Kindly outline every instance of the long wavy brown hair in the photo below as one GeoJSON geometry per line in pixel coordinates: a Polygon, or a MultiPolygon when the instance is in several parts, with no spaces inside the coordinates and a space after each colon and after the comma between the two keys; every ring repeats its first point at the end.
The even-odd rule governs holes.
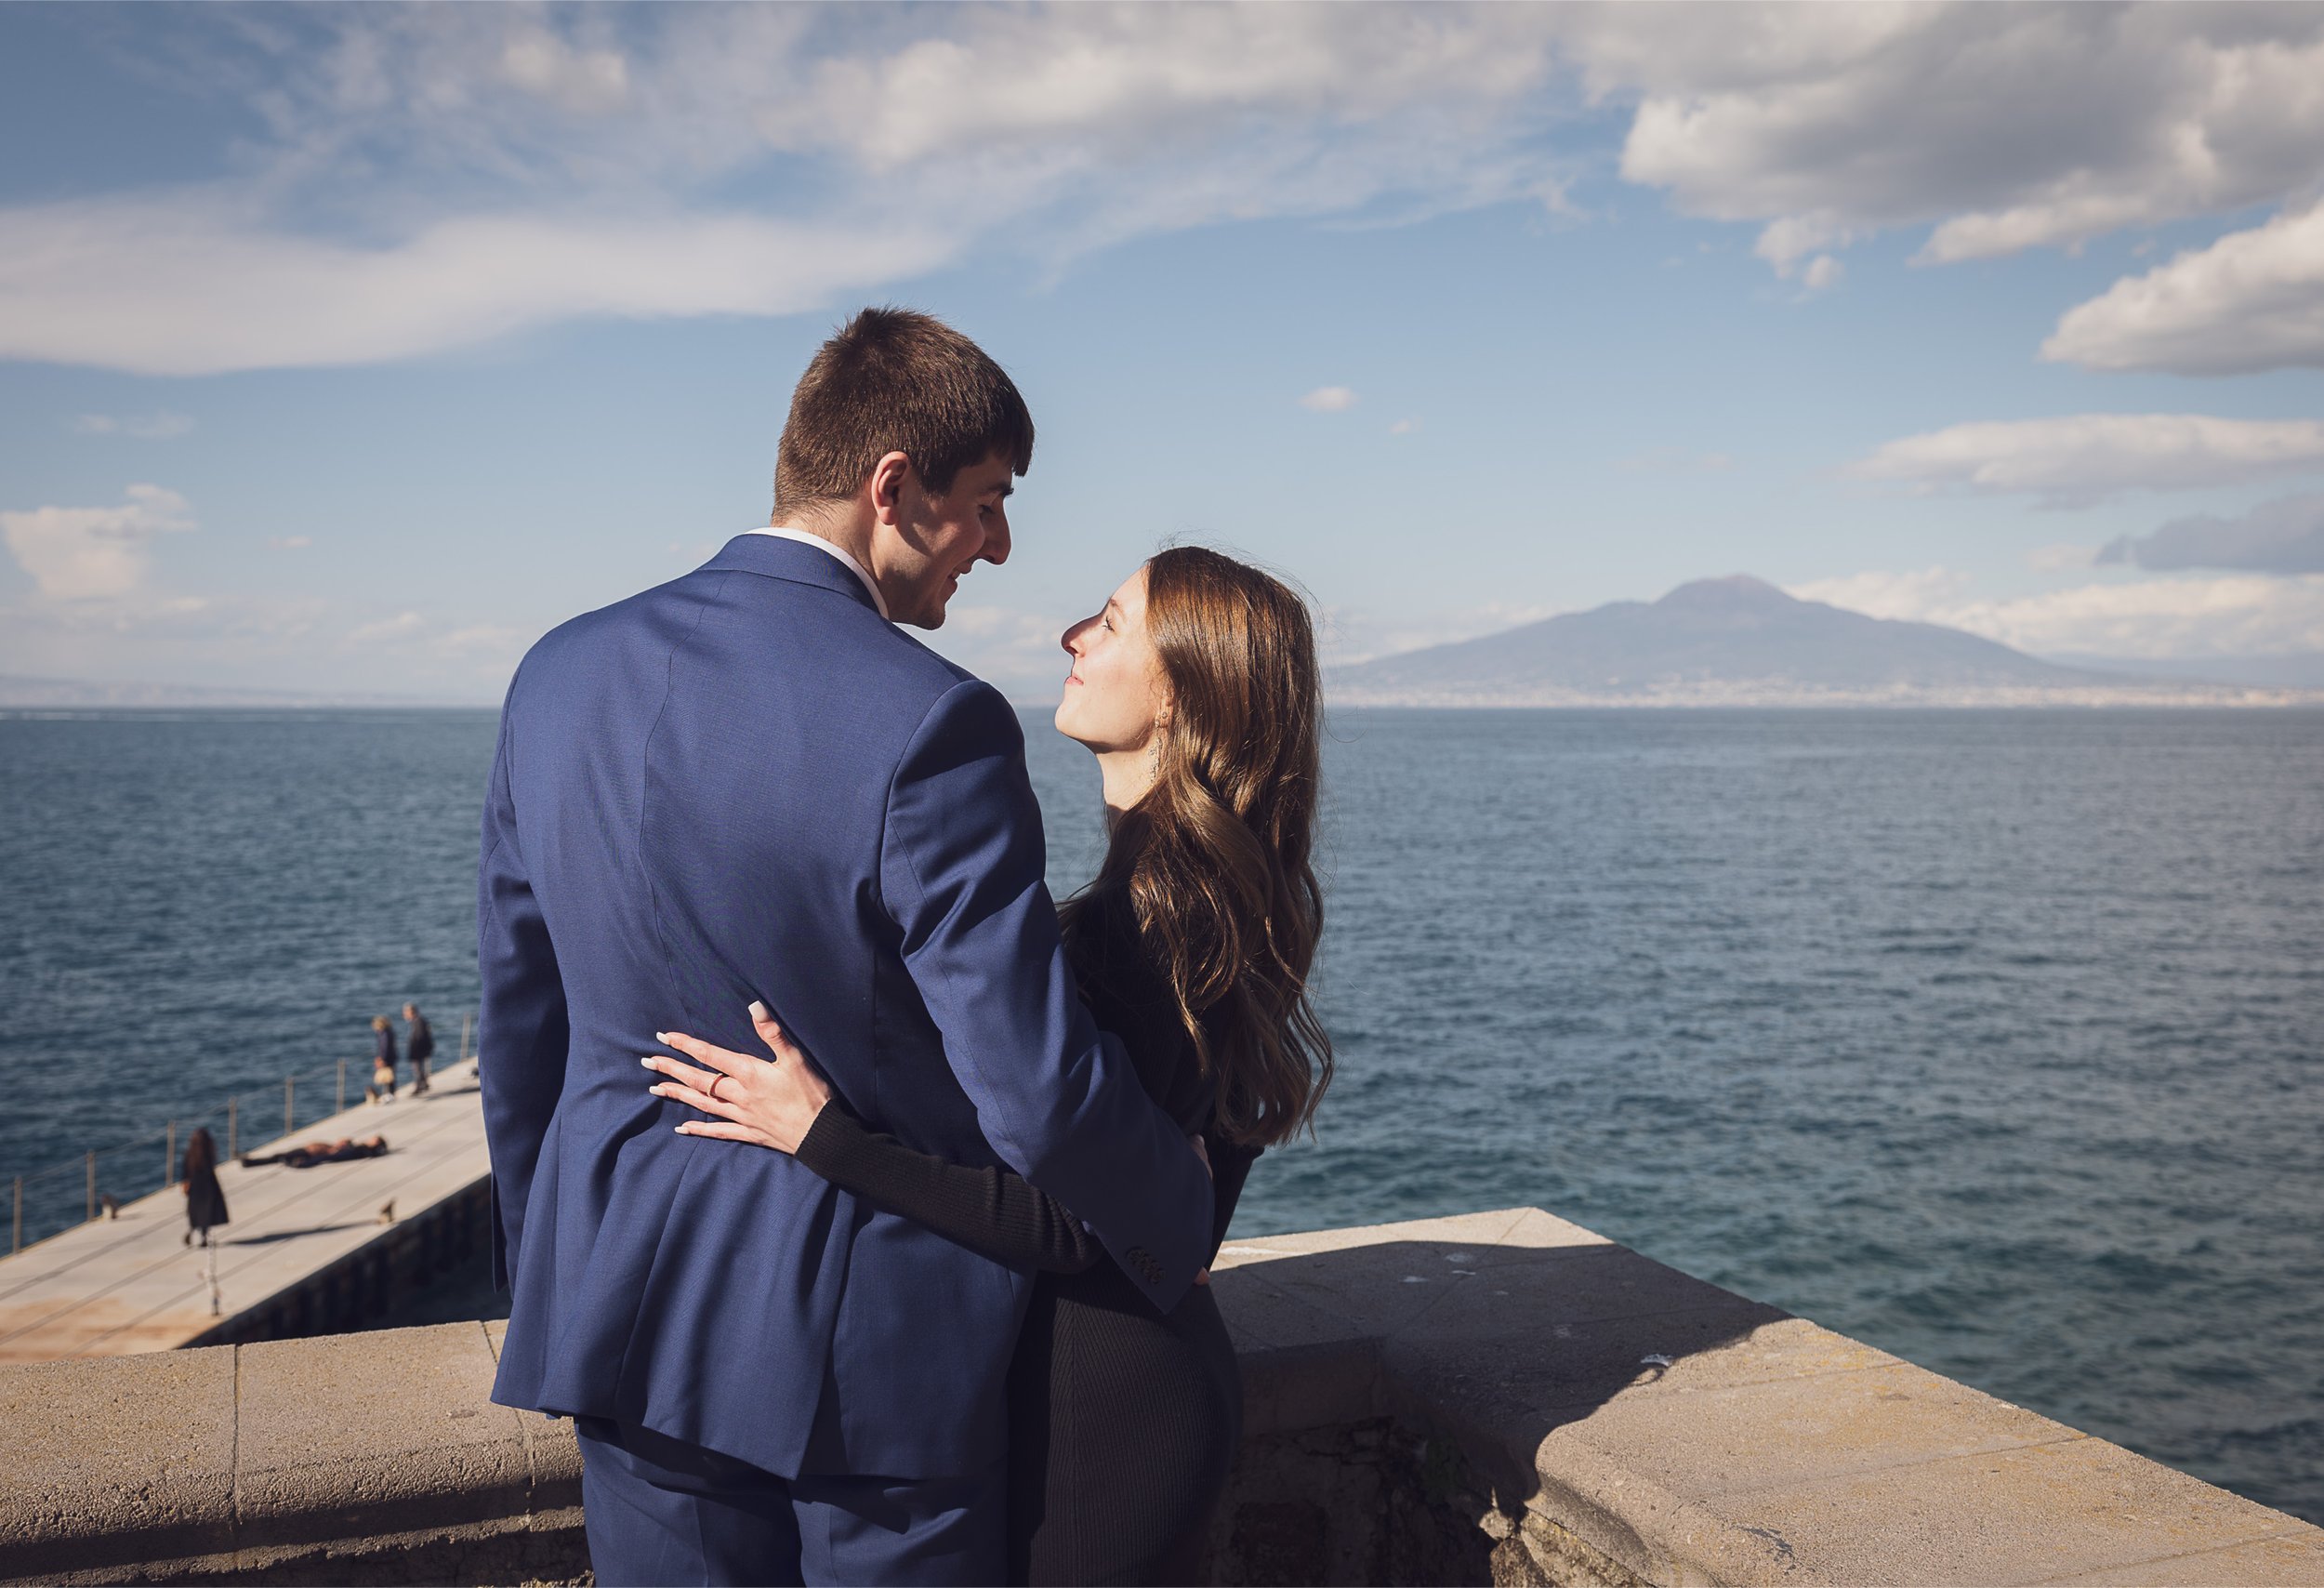
{"type": "Polygon", "coordinates": [[[1322,925],[1322,894],[1311,860],[1318,792],[1321,691],[1313,625],[1303,600],[1275,577],[1206,548],[1169,548],[1147,562],[1145,621],[1170,699],[1159,739],[1156,785],[1116,823],[1099,877],[1062,911],[1068,943],[1088,925],[1081,905],[1094,897],[1128,899],[1142,949],[1169,989],[1203,1072],[1214,1079],[1218,1127],[1227,1139],[1254,1146],[1278,1144],[1308,1126],[1334,1069],[1331,1044],[1314,1010],[1308,985],[1322,925]]]}

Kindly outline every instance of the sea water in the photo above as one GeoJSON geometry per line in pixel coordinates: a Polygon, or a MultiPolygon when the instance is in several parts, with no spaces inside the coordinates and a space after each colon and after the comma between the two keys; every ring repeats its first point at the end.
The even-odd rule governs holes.
{"type": "MultiPolygon", "coordinates": [[[[2295,711],[1363,712],[1331,718],[1321,858],[1329,906],[1319,993],[1340,1065],[1313,1143],[1269,1154],[1254,1171],[1235,1228],[1246,1235],[1537,1203],[1662,1260],[2273,1504],[2324,1521],[2324,713],[2295,711]]],[[[31,1235],[81,1213],[88,1146],[109,1189],[157,1185],[167,1120],[222,1122],[230,1093],[245,1143],[281,1130],[285,1073],[302,1123],[334,1107],[339,1058],[360,1092],[372,1017],[419,1001],[449,1058],[475,997],[472,866],[494,718],[477,712],[127,713],[0,718],[0,1179],[62,1164],[26,1191],[31,1235]]],[[[1027,712],[1029,761],[1050,823],[1054,888],[1087,878],[1103,843],[1090,762],[1027,712]]]]}

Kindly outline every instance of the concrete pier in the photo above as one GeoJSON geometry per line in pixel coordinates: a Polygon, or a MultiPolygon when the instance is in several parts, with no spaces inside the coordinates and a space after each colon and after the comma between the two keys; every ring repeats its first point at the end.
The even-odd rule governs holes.
{"type": "Polygon", "coordinates": [[[122,1355],[315,1332],[353,1326],[488,1239],[488,1161],[473,1060],[436,1072],[429,1094],[345,1111],[254,1150],[259,1157],[307,1142],[383,1135],[390,1149],[384,1157],[301,1169],[222,1163],[218,1172],[232,1221],[214,1232],[215,1253],[185,1246],[185,1198],[178,1188],[160,1191],[121,1207],[119,1218],[88,1220],[0,1261],[0,1363],[122,1355]]]}
{"type": "MultiPolygon", "coordinates": [[[[1224,1254],[1213,1284],[1244,1373],[1246,1436],[1212,1534],[1207,1576],[1221,1583],[1482,1583],[1635,1588],[1642,1584],[2324,1584],[2324,1530],[1643,1256],[1539,1210],[1515,1210],[1240,1241],[1224,1254]]],[[[0,1414],[16,1462],[0,1491],[0,1581],[556,1582],[588,1571],[571,1425],[489,1403],[502,1324],[469,1324],[0,1369],[0,1414]]]]}

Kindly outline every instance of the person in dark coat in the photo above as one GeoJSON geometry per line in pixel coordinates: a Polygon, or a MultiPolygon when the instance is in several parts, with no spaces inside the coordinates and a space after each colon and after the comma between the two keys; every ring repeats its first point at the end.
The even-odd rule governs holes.
{"type": "Polygon", "coordinates": [[[414,1071],[412,1092],[415,1096],[426,1093],[429,1089],[429,1062],[434,1051],[432,1029],[415,1003],[405,1002],[402,1012],[407,1024],[405,1054],[414,1071]]]}
{"type": "Polygon", "coordinates": [[[375,1085],[384,1092],[383,1101],[392,1101],[395,1092],[395,1073],[398,1061],[397,1044],[389,1019],[385,1016],[375,1016],[371,1022],[375,1036],[375,1085]]]}
{"type": "Polygon", "coordinates": [[[217,1172],[217,1149],[214,1138],[205,1128],[197,1128],[190,1138],[184,1157],[181,1190],[186,1197],[189,1226],[181,1244],[193,1244],[197,1235],[203,1247],[211,1245],[209,1230],[229,1222],[229,1212],[217,1172]]]}

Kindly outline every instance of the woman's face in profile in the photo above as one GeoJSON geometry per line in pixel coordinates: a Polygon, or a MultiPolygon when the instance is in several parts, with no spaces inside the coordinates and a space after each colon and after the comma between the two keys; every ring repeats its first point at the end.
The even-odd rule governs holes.
{"type": "Polygon", "coordinates": [[[1057,730],[1099,754],[1143,751],[1150,747],[1169,695],[1146,623],[1146,570],[1142,565],[1115,591],[1099,613],[1070,627],[1060,642],[1074,660],[1054,721],[1057,730]]]}

